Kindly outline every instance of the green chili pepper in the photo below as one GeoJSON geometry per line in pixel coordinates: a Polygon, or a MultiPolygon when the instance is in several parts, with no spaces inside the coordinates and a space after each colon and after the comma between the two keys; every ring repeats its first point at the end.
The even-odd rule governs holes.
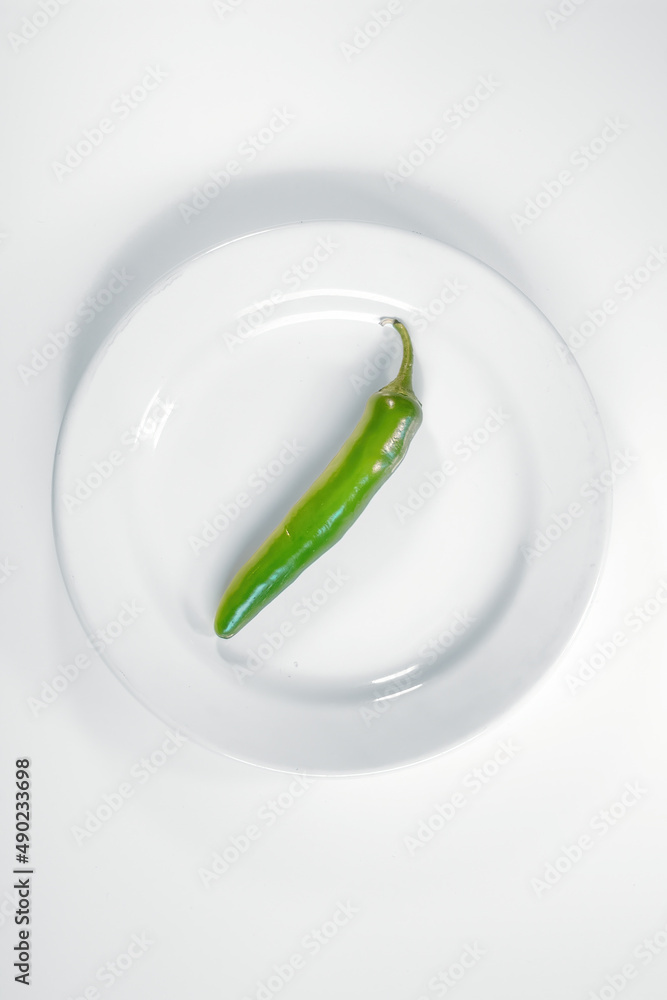
{"type": "Polygon", "coordinates": [[[337,454],[317,479],[263,544],[233,578],[222,598],[215,617],[215,632],[224,639],[233,636],[319,557],[339,540],[356,520],[374,495],[400,464],[422,420],[422,408],[412,389],[413,352],[410,337],[404,325],[396,319],[383,319],[381,323],[394,325],[403,342],[403,357],[398,375],[383,388],[371,395],[359,423],[337,454]]]}

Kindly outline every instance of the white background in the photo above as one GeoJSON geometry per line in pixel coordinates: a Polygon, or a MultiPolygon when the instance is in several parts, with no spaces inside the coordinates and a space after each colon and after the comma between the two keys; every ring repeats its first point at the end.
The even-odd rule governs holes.
{"type": "Polygon", "coordinates": [[[404,0],[382,30],[363,28],[385,5],[350,0],[200,2],[12,2],[0,13],[4,135],[0,254],[2,279],[3,405],[0,615],[3,623],[2,816],[0,834],[0,974],[3,996],[25,995],[13,981],[14,759],[31,757],[33,776],[32,997],[163,998],[419,998],[449,995],[477,1000],[588,998],[658,1000],[667,986],[665,646],[667,582],[664,365],[667,265],[639,274],[632,295],[626,278],[667,243],[664,6],[648,0],[568,2],[528,0],[404,0]],[[55,557],[50,516],[50,484],[56,437],[68,398],[96,347],[120,315],[168,268],[208,246],[244,232],[317,217],[377,221],[438,237],[490,263],[532,298],[571,345],[598,401],[611,451],[633,456],[615,487],[612,539],[603,578],[583,628],[544,683],[512,712],[472,742],[429,763],[375,776],[294,783],[292,778],[226,760],[187,743],[145,779],[142,761],[161,749],[166,728],[128,694],[91,650],[66,596],[55,557]],[[295,117],[200,214],[185,222],[182,207],[279,109],[295,117]],[[100,314],[36,373],[25,376],[34,356],[123,266],[133,279],[100,314]],[[386,178],[437,127],[447,138],[406,178],[386,178]],[[76,830],[125,782],[133,793],[92,836],[76,830]],[[67,152],[106,117],[113,127],[79,164],[60,170],[67,152]],[[492,759],[503,741],[513,747],[510,759],[479,787],[469,773],[492,759]],[[627,641],[577,683],[571,679],[622,630],[627,641]],[[206,878],[233,838],[249,847],[222,875],[206,878]],[[47,686],[83,653],[90,663],[53,698],[47,686]],[[118,109],[151,68],[157,85],[129,113],[118,109]],[[435,812],[459,790],[465,803],[447,824],[435,812]],[[341,927],[320,947],[308,935],[337,917],[341,927]],[[298,952],[302,966],[290,976],[285,967],[298,952]],[[259,831],[254,843],[242,839],[251,824],[259,831]],[[468,99],[465,120],[454,108],[468,99]],[[567,169],[572,183],[553,183],[567,169]]]}

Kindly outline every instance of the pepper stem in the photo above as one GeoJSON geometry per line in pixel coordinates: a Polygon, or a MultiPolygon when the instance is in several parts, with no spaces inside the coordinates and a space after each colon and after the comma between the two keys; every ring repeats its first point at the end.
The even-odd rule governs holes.
{"type": "Polygon", "coordinates": [[[392,325],[400,335],[403,346],[403,356],[399,370],[395,378],[386,386],[384,391],[388,390],[407,395],[414,395],[412,383],[413,355],[413,349],[411,340],[407,330],[400,320],[393,318],[384,318],[380,320],[381,325],[392,325]]]}

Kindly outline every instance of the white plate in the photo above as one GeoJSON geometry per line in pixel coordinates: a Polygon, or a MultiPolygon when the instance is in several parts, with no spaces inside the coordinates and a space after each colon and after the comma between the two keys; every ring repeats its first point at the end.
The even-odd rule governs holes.
{"type": "Polygon", "coordinates": [[[465,741],[509,707],[543,675],[572,636],[594,591],[606,543],[610,499],[587,484],[609,466],[596,408],[579,368],[552,327],[526,298],[492,270],[459,251],[412,233],[364,224],[325,222],[282,227],[228,243],[191,261],[156,288],[106,341],[78,388],[63,423],[54,473],[54,525],[61,567],[76,610],[109,666],[148,707],[192,738],[231,757],[290,772],[352,773],[393,767],[427,758],[465,741]],[[233,639],[216,639],[212,622],[224,585],[319,473],[355,425],[369,395],[392,378],[398,366],[398,335],[377,321],[388,314],[403,318],[412,333],[416,360],[415,386],[425,417],[403,463],[348,533],[233,639]]]}

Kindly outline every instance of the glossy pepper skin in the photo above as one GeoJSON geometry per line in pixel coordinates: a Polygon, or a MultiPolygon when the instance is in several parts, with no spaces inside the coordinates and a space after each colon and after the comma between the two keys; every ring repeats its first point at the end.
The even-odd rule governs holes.
{"type": "Polygon", "coordinates": [[[390,383],[370,396],[360,421],[334,458],[263,544],[233,578],[222,598],[215,617],[214,627],[217,635],[224,638],[233,636],[294,580],[303,571],[339,540],[356,520],[375,494],[401,463],[422,420],[422,408],[412,389],[413,352],[410,337],[404,325],[396,319],[384,319],[381,323],[393,325],[403,341],[403,355],[399,373],[390,383]]]}

